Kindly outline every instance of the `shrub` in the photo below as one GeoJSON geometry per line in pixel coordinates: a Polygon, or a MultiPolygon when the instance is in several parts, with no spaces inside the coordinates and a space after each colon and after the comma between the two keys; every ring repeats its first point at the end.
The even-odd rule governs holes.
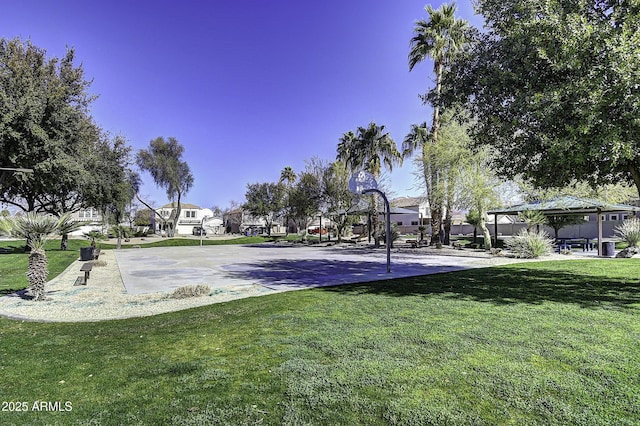
{"type": "Polygon", "coordinates": [[[614,232],[631,247],[637,247],[640,242],[640,218],[629,218],[620,225],[614,228],[614,232]]]}
{"type": "Polygon", "coordinates": [[[530,231],[523,229],[515,236],[507,241],[506,242],[507,247],[514,253],[516,257],[523,258],[535,258],[552,253],[553,247],[553,241],[545,231],[530,231]]]}
{"type": "Polygon", "coordinates": [[[174,290],[170,297],[174,299],[182,299],[192,297],[198,297],[205,296],[210,294],[211,290],[210,286],[202,284],[194,285],[180,287],[174,290]]]}

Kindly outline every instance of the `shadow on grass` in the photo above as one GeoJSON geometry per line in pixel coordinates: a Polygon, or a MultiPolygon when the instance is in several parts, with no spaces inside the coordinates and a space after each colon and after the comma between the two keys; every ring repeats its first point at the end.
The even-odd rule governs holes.
{"type": "Polygon", "coordinates": [[[23,244],[21,245],[8,245],[1,247],[0,248],[0,255],[5,254],[24,254],[25,252],[25,245],[23,244]]]}
{"type": "MultiPolygon", "coordinates": [[[[467,270],[446,264],[429,266],[418,263],[403,263],[400,274],[405,278],[388,279],[384,266],[378,261],[344,261],[320,259],[294,260],[282,259],[264,262],[230,265],[224,268],[228,275],[252,281],[273,289],[292,289],[322,287],[329,291],[350,295],[367,294],[377,294],[391,296],[418,296],[441,295],[445,297],[501,304],[523,303],[538,304],[546,301],[577,304],[584,307],[621,307],[640,306],[640,270],[636,260],[626,261],[621,259],[557,261],[518,264],[467,270]]],[[[401,269],[396,265],[393,272],[397,272],[401,269]]]]}
{"type": "MultiPolygon", "coordinates": [[[[347,294],[377,294],[393,296],[410,296],[443,295],[447,297],[500,304],[524,303],[538,304],[546,301],[577,304],[583,307],[625,307],[640,306],[640,280],[635,265],[627,276],[615,269],[615,265],[609,266],[615,274],[599,274],[584,264],[585,268],[581,271],[582,262],[575,261],[573,266],[563,270],[561,265],[555,265],[551,262],[494,267],[461,271],[453,273],[423,276],[331,287],[325,290],[347,294]]],[[[569,262],[561,262],[563,266],[569,262]]]]}

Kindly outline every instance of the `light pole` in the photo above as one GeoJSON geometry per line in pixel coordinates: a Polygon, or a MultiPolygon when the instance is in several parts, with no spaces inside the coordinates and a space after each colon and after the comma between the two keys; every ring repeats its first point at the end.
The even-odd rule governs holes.
{"type": "Polygon", "coordinates": [[[387,262],[387,273],[391,273],[390,260],[391,238],[390,213],[389,203],[385,194],[381,191],[377,189],[366,189],[362,191],[362,194],[366,194],[374,192],[379,194],[383,199],[385,204],[386,216],[386,240],[387,262]]]}

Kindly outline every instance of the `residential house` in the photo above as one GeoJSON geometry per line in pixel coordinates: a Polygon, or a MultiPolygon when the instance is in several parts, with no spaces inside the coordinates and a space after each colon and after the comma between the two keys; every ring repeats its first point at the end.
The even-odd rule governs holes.
{"type": "Polygon", "coordinates": [[[82,209],[71,214],[71,219],[82,223],[82,226],[77,230],[71,233],[70,235],[75,236],[81,236],[87,232],[96,231],[103,232],[103,218],[101,213],[96,209],[91,207],[82,209]]]}
{"type": "MultiPolygon", "coordinates": [[[[237,208],[228,212],[223,215],[224,226],[226,233],[240,233],[248,235],[250,234],[255,235],[267,234],[267,228],[265,219],[253,216],[249,212],[242,208],[237,208]]],[[[272,225],[271,233],[284,233],[286,230],[280,221],[275,221],[272,225]]]]}
{"type": "MultiPolygon", "coordinates": [[[[175,218],[177,206],[177,202],[172,202],[157,209],[158,213],[166,220],[161,221],[156,217],[156,223],[158,231],[166,231],[169,224],[174,225],[175,235],[191,235],[194,227],[203,225],[203,219],[213,219],[213,211],[207,208],[202,208],[196,205],[187,203],[181,203],[181,210],[179,218],[175,218]]],[[[208,229],[207,227],[208,223],[212,225],[214,221],[205,221],[204,226],[208,233],[213,233],[214,228],[218,233],[223,233],[224,229],[220,226],[208,229]]]]}

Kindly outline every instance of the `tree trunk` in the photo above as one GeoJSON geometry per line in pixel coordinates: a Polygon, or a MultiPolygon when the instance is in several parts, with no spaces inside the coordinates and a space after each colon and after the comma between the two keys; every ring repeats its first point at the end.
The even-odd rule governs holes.
{"type": "Polygon", "coordinates": [[[445,217],[443,222],[444,226],[444,244],[449,246],[450,242],[450,235],[452,224],[452,218],[451,211],[449,205],[448,205],[446,210],[445,217]]]}
{"type": "Polygon", "coordinates": [[[61,238],[61,243],[60,248],[63,252],[64,251],[68,250],[68,234],[63,234],[61,238]]]}
{"type": "Polygon", "coordinates": [[[632,164],[628,166],[628,169],[631,175],[633,181],[635,185],[638,192],[639,198],[640,196],[640,167],[636,166],[636,164],[632,164]]]}
{"type": "Polygon", "coordinates": [[[45,286],[48,274],[48,263],[45,251],[41,249],[32,250],[32,251],[29,257],[29,265],[27,275],[29,283],[29,291],[35,301],[40,301],[45,300],[45,286]]]}
{"type": "Polygon", "coordinates": [[[436,97],[433,104],[432,131],[432,143],[438,143],[439,119],[439,107],[442,85],[443,64],[441,60],[436,59],[434,65],[434,69],[436,76],[436,97]]]}
{"type": "Polygon", "coordinates": [[[431,219],[431,238],[430,245],[435,245],[440,242],[440,233],[442,221],[442,210],[436,206],[430,209],[431,219]]]}
{"type": "Polygon", "coordinates": [[[371,219],[372,223],[372,230],[374,241],[374,247],[380,247],[379,234],[379,218],[378,205],[377,196],[374,194],[371,195],[372,207],[372,215],[371,219]]]}
{"type": "Polygon", "coordinates": [[[492,244],[491,237],[488,227],[486,226],[486,222],[484,219],[484,213],[480,218],[480,228],[482,229],[484,237],[484,247],[487,251],[488,250],[492,248],[492,244]]]}

